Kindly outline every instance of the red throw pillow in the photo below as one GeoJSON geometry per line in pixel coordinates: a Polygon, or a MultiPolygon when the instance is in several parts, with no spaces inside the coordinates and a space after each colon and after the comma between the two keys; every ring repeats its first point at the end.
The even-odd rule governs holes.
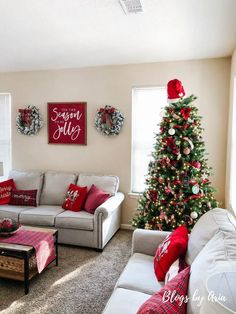
{"type": "Polygon", "coordinates": [[[110,196],[110,194],[106,192],[105,192],[94,185],[92,185],[88,193],[85,204],[84,209],[88,212],[92,214],[95,212],[96,208],[106,201],[110,196]]]}
{"type": "Polygon", "coordinates": [[[190,266],[179,273],[171,280],[159,291],[148,299],[138,310],[137,314],[145,314],[168,313],[175,313],[182,314],[186,313],[186,307],[188,300],[187,292],[188,290],[188,286],[190,271],[190,266]]]}
{"type": "Polygon", "coordinates": [[[0,205],[7,204],[10,202],[12,189],[15,189],[15,185],[13,179],[9,179],[9,180],[1,182],[0,185],[0,205]]]}
{"type": "Polygon", "coordinates": [[[37,202],[36,198],[37,194],[37,190],[12,190],[11,199],[9,203],[9,204],[13,205],[26,206],[32,206],[36,207],[37,206],[37,202]]]}
{"type": "Polygon", "coordinates": [[[188,241],[188,233],[187,229],[185,225],[179,227],[164,239],[158,247],[154,258],[154,268],[156,276],[159,281],[163,281],[165,280],[165,276],[168,270],[175,260],[176,260],[181,256],[182,256],[186,253],[188,241]]]}
{"type": "Polygon", "coordinates": [[[77,186],[73,184],[70,184],[69,188],[66,195],[65,200],[62,206],[63,209],[74,211],[76,212],[81,210],[85,200],[87,192],[87,187],[83,187],[77,186]]]}

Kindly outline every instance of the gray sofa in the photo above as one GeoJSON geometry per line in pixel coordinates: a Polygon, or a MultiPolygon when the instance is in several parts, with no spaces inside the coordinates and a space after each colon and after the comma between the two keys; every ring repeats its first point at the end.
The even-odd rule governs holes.
{"type": "MultiPolygon", "coordinates": [[[[230,214],[228,210],[218,208],[208,212],[202,216],[194,227],[189,237],[188,247],[186,257],[186,261],[191,267],[191,272],[189,282],[187,314],[217,314],[236,313],[236,223],[236,219],[230,214]],[[208,297],[213,292],[216,297],[218,297],[218,301],[208,297]],[[223,302],[219,297],[220,295],[226,297],[226,301],[223,302]]],[[[140,306],[148,299],[162,288],[166,284],[163,282],[158,282],[155,275],[153,263],[155,252],[159,244],[170,232],[136,229],[133,234],[132,255],[129,261],[117,282],[114,290],[102,314],[136,314],[140,306]]],[[[174,263],[166,276],[165,281],[169,281],[178,271],[178,264],[174,263]]]]}
{"type": "Polygon", "coordinates": [[[9,178],[13,178],[17,189],[23,189],[27,190],[38,189],[37,197],[39,206],[35,207],[7,205],[0,205],[0,218],[8,217],[17,220],[23,225],[28,225],[54,228],[58,229],[58,239],[59,243],[90,247],[102,250],[107,243],[120,227],[121,205],[124,199],[123,193],[118,192],[119,184],[119,178],[115,176],[96,175],[83,173],[79,174],[74,173],[50,171],[43,172],[39,171],[24,171],[12,170],[9,174],[9,178]],[[68,210],[63,210],[62,205],[68,188],[71,183],[81,186],[87,186],[88,188],[93,184],[107,192],[111,193],[111,197],[96,209],[94,215],[84,211],[75,212],[68,210]]]}

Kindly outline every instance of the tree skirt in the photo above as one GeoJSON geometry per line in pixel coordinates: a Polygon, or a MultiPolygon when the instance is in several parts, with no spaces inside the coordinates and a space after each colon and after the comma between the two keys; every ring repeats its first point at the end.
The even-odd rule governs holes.
{"type": "Polygon", "coordinates": [[[74,313],[81,314],[100,314],[103,310],[112,292],[116,282],[119,277],[129,258],[131,249],[131,240],[132,232],[124,230],[120,230],[106,247],[102,253],[95,252],[93,249],[89,249],[70,246],[59,246],[59,267],[50,266],[41,274],[33,279],[30,284],[30,291],[28,295],[24,295],[23,283],[15,281],[0,279],[0,314],[15,314],[20,313],[24,314],[28,313],[33,314],[40,313],[57,313],[70,314],[74,313]]]}

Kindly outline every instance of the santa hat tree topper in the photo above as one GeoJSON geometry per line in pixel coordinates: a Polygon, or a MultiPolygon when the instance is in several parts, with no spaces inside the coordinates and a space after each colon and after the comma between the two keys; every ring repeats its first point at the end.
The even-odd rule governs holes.
{"type": "Polygon", "coordinates": [[[168,101],[169,103],[173,103],[179,101],[179,99],[185,96],[185,92],[181,81],[177,79],[173,79],[168,82],[167,87],[168,101]]]}

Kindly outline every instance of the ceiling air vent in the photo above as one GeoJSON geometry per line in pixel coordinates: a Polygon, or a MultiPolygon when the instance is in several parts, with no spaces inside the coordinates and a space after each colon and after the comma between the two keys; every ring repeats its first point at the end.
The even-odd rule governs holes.
{"type": "Polygon", "coordinates": [[[143,12],[143,8],[141,0],[119,0],[120,3],[125,13],[125,14],[136,13],[143,12]]]}

